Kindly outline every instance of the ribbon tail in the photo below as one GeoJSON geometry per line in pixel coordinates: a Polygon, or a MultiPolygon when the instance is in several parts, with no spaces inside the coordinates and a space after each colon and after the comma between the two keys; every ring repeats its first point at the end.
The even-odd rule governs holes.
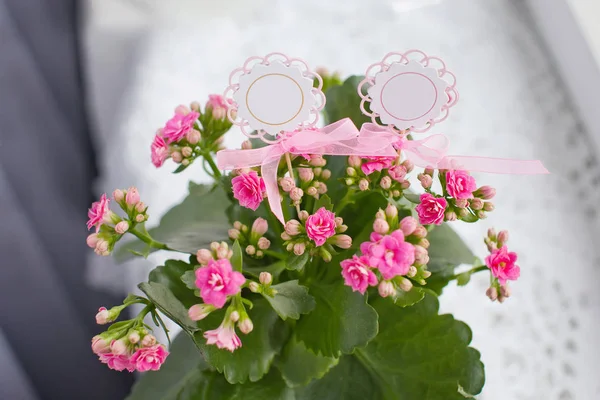
{"type": "Polygon", "coordinates": [[[261,166],[261,174],[264,181],[267,194],[267,198],[271,211],[283,225],[285,221],[281,204],[281,197],[277,181],[277,174],[279,159],[264,162],[261,166]]]}
{"type": "Polygon", "coordinates": [[[239,168],[248,168],[262,165],[263,161],[269,156],[273,150],[273,146],[268,146],[256,149],[240,150],[221,150],[216,153],[218,169],[225,170],[231,170],[239,168]]]}
{"type": "Polygon", "coordinates": [[[483,157],[461,156],[446,156],[436,165],[440,169],[457,169],[480,172],[502,174],[549,174],[549,172],[539,160],[523,160],[483,157]]]}

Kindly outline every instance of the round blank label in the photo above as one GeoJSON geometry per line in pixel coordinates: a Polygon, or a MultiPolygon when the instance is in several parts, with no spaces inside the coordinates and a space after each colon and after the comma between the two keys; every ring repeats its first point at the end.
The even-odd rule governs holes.
{"type": "Polygon", "coordinates": [[[296,117],[302,109],[304,104],[304,94],[299,84],[290,77],[283,74],[274,73],[263,75],[252,82],[246,94],[246,106],[252,116],[262,123],[269,125],[282,125],[287,123],[296,117]]]}
{"type": "Polygon", "coordinates": [[[381,91],[380,101],[386,112],[395,118],[402,121],[411,121],[419,119],[431,111],[437,102],[438,96],[436,88],[434,84],[430,78],[422,74],[415,72],[404,72],[394,76],[387,81],[381,91]]]}

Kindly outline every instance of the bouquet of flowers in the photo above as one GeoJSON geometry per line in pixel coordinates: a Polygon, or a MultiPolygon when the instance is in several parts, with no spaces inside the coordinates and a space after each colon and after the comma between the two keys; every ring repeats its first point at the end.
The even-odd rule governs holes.
{"type": "MultiPolygon", "coordinates": [[[[149,209],[135,187],[114,190],[111,200],[105,194],[90,207],[87,244],[99,255],[145,255],[158,250],[183,253],[151,271],[148,281],[139,284],[140,294],[129,294],[122,304],[98,310],[96,322],[109,328],[92,339],[92,350],[107,367],[119,371],[148,371],[135,386],[129,399],[459,399],[479,394],[484,384],[484,368],[478,351],[470,347],[471,328],[449,315],[438,315],[438,296],[451,280],[465,286],[472,274],[487,271],[490,275],[489,300],[503,302],[511,295],[508,282],[520,278],[516,254],[507,248],[508,232],[489,230],[484,240],[490,255],[479,261],[448,225],[461,222],[475,223],[494,210],[492,186],[479,186],[467,170],[433,167],[418,168],[405,153],[403,144],[412,141],[410,129],[397,132],[393,155],[363,155],[335,156],[288,151],[273,163],[277,191],[268,191],[264,169],[255,166],[235,169],[227,175],[217,166],[216,154],[223,150],[222,137],[232,126],[232,100],[213,94],[205,105],[178,106],[172,118],[157,132],[151,146],[151,160],[157,168],[174,162],[177,174],[193,163],[201,163],[214,182],[209,185],[189,183],[189,197],[166,213],[155,228],[145,229],[149,209]],[[165,326],[165,316],[182,328],[171,344],[159,343],[151,330],[165,326]],[[135,303],[144,306],[135,318],[116,321],[124,310],[135,303]],[[272,212],[271,200],[281,205],[281,219],[272,212]],[[473,265],[467,272],[455,273],[456,266],[466,264],[473,265]],[[127,235],[135,236],[136,240],[114,246],[127,235]]],[[[353,76],[342,82],[337,75],[321,71],[323,91],[328,99],[322,113],[327,124],[347,118],[357,127],[371,120],[360,112],[362,96],[355,90],[363,77],[353,76]]],[[[242,143],[240,151],[255,151],[269,147],[256,138],[242,143]]]]}

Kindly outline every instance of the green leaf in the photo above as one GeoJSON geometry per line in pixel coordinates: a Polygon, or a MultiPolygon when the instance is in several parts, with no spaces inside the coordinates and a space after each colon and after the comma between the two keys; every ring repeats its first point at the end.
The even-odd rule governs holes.
{"type": "Polygon", "coordinates": [[[234,385],[229,384],[223,376],[215,371],[211,371],[187,334],[179,334],[175,339],[170,349],[170,355],[159,371],[151,371],[143,374],[133,387],[132,392],[126,400],[249,400],[257,399],[267,400],[294,400],[292,389],[288,388],[277,370],[273,370],[258,382],[234,385]]]}
{"type": "Polygon", "coordinates": [[[471,274],[470,272],[466,272],[458,275],[456,279],[458,287],[459,286],[464,286],[468,284],[471,278],[471,274]]]}
{"type": "Polygon", "coordinates": [[[240,272],[242,271],[243,263],[243,254],[238,240],[237,239],[234,243],[232,248],[233,254],[231,258],[231,264],[233,268],[233,270],[240,272]]]}
{"type": "Polygon", "coordinates": [[[187,310],[184,306],[167,287],[162,284],[154,282],[141,282],[138,286],[156,306],[160,311],[179,325],[185,330],[189,332],[193,332],[198,330],[196,323],[189,318],[187,310]]]}
{"type": "Polygon", "coordinates": [[[454,319],[451,315],[438,315],[439,304],[436,297],[428,294],[423,301],[411,307],[402,308],[387,299],[377,298],[372,302],[380,317],[380,331],[376,338],[371,341],[366,348],[358,349],[353,355],[341,357],[338,365],[321,379],[312,382],[307,386],[298,390],[296,400],[307,400],[311,399],[328,400],[338,399],[351,400],[394,400],[398,399],[417,400],[464,400],[465,394],[476,395],[481,391],[484,383],[484,369],[479,352],[468,346],[471,340],[471,331],[467,325],[454,319]]]}
{"type": "Polygon", "coordinates": [[[164,266],[157,267],[150,272],[149,277],[149,282],[154,282],[159,283],[167,287],[180,302],[185,306],[189,308],[192,305],[199,301],[192,291],[197,289],[195,286],[191,288],[184,284],[181,279],[184,274],[189,273],[193,273],[193,266],[183,261],[175,260],[166,260],[164,266]]]}
{"type": "Polygon", "coordinates": [[[410,193],[407,191],[406,191],[403,193],[403,197],[410,201],[412,203],[416,204],[420,204],[420,195],[415,193],[410,193]]]}
{"type": "Polygon", "coordinates": [[[299,320],[296,326],[296,334],[298,339],[304,342],[306,347],[327,357],[337,357],[342,353],[347,354],[351,353],[358,347],[364,346],[377,335],[378,327],[377,314],[373,308],[366,303],[366,296],[352,290],[339,281],[332,284],[325,284],[316,282],[312,283],[309,289],[310,293],[316,300],[316,307],[312,312],[299,320]]]}
{"type": "Polygon", "coordinates": [[[324,376],[332,367],[336,365],[339,359],[335,358],[318,355],[306,348],[304,344],[292,337],[283,349],[281,357],[276,364],[288,386],[293,387],[304,386],[314,379],[318,379],[324,376]]]}
{"type": "MultiPolygon", "coordinates": [[[[227,231],[229,227],[225,211],[230,204],[223,190],[211,190],[210,186],[197,184],[190,182],[189,187],[189,195],[179,204],[169,210],[161,219],[157,226],[149,230],[149,233],[154,240],[164,243],[173,250],[189,253],[194,253],[201,248],[208,247],[211,242],[224,240],[228,238],[227,231]]],[[[119,245],[118,249],[114,253],[118,261],[122,262],[134,257],[129,251],[141,252],[145,249],[146,244],[136,239],[119,245]]],[[[157,250],[151,249],[151,253],[157,250]]]]}
{"type": "Polygon", "coordinates": [[[428,233],[427,238],[430,242],[430,246],[428,250],[429,258],[431,259],[444,260],[446,263],[454,265],[466,264],[470,264],[474,261],[475,256],[456,232],[445,222],[444,224],[437,226],[428,233]]]}
{"type": "MultiPolygon", "coordinates": [[[[253,382],[258,381],[268,372],[275,357],[280,351],[289,334],[288,328],[273,310],[266,300],[259,297],[254,301],[254,308],[248,312],[254,326],[254,330],[247,335],[241,335],[242,347],[237,349],[233,353],[223,349],[219,349],[214,345],[207,345],[202,333],[197,332],[194,336],[195,343],[202,351],[208,363],[224,375],[229,383],[243,383],[249,380],[253,382]]],[[[218,327],[223,317],[223,312],[214,312],[199,323],[203,330],[214,329],[218,327]]]]}
{"type": "Polygon", "coordinates": [[[313,213],[317,211],[319,209],[323,207],[328,210],[331,211],[333,210],[333,205],[331,200],[329,196],[327,195],[323,195],[316,201],[315,202],[313,209],[313,213]]]}
{"type": "Polygon", "coordinates": [[[308,294],[308,288],[298,284],[298,280],[293,280],[274,285],[272,287],[276,292],[274,298],[263,293],[263,295],[282,319],[285,320],[289,318],[296,320],[300,318],[300,314],[307,314],[313,310],[315,306],[315,301],[313,297],[308,294]]]}
{"type": "Polygon", "coordinates": [[[372,121],[360,111],[360,105],[361,99],[357,91],[358,84],[363,80],[364,76],[351,76],[345,80],[341,86],[335,86],[330,88],[326,93],[327,101],[324,110],[324,114],[326,123],[330,123],[345,118],[350,118],[359,129],[363,123],[372,121]]]}
{"type": "Polygon", "coordinates": [[[306,252],[299,256],[298,256],[294,254],[289,256],[286,261],[286,268],[292,270],[301,270],[306,264],[309,260],[310,256],[308,252],[306,252]]]}
{"type": "Polygon", "coordinates": [[[400,307],[404,307],[411,306],[421,301],[425,296],[425,291],[418,287],[414,287],[409,291],[407,292],[398,288],[396,295],[394,299],[394,303],[400,307]]]}
{"type": "Polygon", "coordinates": [[[193,291],[198,290],[198,288],[195,283],[196,279],[195,271],[193,270],[188,270],[181,276],[181,280],[185,285],[187,288],[193,291]]]}

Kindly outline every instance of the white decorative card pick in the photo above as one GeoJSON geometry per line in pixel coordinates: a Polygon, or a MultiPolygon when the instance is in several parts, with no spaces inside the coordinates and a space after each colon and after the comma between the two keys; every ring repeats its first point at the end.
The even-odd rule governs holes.
{"type": "Polygon", "coordinates": [[[242,67],[234,70],[230,76],[229,85],[225,92],[224,96],[232,100],[232,106],[228,111],[229,119],[235,124],[241,127],[242,132],[249,137],[257,137],[268,143],[276,143],[282,139],[281,132],[292,131],[300,127],[305,128],[314,127],[318,120],[320,110],[324,107],[325,97],[322,91],[322,80],[319,75],[311,71],[305,62],[296,58],[290,58],[280,53],[272,53],[264,57],[252,57],[247,60],[242,67]],[[317,87],[312,86],[316,79],[317,87]]]}
{"type": "Polygon", "coordinates": [[[446,119],[450,109],[458,101],[458,93],[456,89],[456,77],[446,69],[445,63],[437,57],[430,57],[418,50],[411,50],[405,53],[388,53],[381,62],[373,64],[367,69],[365,79],[358,85],[358,92],[362,99],[360,107],[362,112],[371,118],[374,124],[392,126],[401,131],[409,130],[413,132],[425,132],[437,123],[446,119]],[[369,111],[364,107],[369,102],[369,111]]]}

